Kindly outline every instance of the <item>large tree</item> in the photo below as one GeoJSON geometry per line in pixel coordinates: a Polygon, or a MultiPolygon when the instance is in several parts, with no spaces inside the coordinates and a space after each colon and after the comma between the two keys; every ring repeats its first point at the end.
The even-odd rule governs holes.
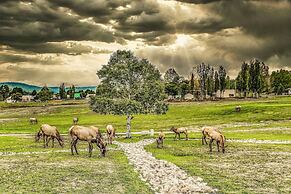
{"type": "Polygon", "coordinates": [[[140,113],[149,114],[147,113],[163,114],[168,110],[168,106],[164,101],[166,96],[164,92],[164,86],[161,79],[161,75],[158,69],[147,60],[138,58],[130,51],[122,50],[118,50],[112,54],[107,65],[103,65],[101,69],[97,73],[97,74],[101,82],[96,91],[96,97],[91,99],[90,104],[91,107],[95,112],[103,114],[108,114],[127,115],[127,137],[131,138],[131,123],[132,115],[140,113]]]}

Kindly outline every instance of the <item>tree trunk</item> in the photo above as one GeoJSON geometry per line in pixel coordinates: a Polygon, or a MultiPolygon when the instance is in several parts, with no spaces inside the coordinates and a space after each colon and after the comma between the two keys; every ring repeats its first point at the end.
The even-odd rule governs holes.
{"type": "Polygon", "coordinates": [[[131,118],[132,118],[130,114],[127,114],[127,119],[126,128],[127,126],[126,138],[131,138],[131,118]]]}

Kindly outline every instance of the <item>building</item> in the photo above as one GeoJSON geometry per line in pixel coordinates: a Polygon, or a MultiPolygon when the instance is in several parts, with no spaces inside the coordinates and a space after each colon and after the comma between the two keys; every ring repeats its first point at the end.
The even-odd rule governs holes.
{"type": "Polygon", "coordinates": [[[12,99],[11,95],[10,97],[9,97],[4,101],[7,103],[15,103],[16,101],[12,99]]]}
{"type": "Polygon", "coordinates": [[[222,93],[220,96],[220,91],[218,91],[216,92],[216,96],[219,97],[226,98],[235,97],[236,91],[235,93],[235,89],[227,89],[223,92],[222,93]]]}
{"type": "Polygon", "coordinates": [[[74,99],[81,99],[81,93],[77,92],[78,93],[74,93],[74,99]]]}
{"type": "Polygon", "coordinates": [[[24,95],[21,97],[21,101],[24,102],[32,102],[30,101],[34,100],[34,96],[30,95],[24,95]]]}

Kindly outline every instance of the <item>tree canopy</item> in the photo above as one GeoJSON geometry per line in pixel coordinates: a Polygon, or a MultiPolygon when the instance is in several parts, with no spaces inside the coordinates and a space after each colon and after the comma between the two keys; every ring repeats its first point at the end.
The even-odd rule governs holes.
{"type": "Polygon", "coordinates": [[[107,64],[102,66],[102,68],[96,73],[101,81],[96,90],[96,97],[91,99],[90,105],[94,112],[105,114],[110,114],[127,115],[128,122],[129,126],[128,131],[130,134],[130,119],[132,114],[137,114],[142,113],[146,114],[150,113],[161,114],[165,113],[168,109],[168,105],[164,101],[166,96],[164,92],[164,86],[161,79],[161,75],[158,69],[146,59],[140,59],[134,55],[131,51],[122,50],[118,50],[112,54],[107,64]]]}

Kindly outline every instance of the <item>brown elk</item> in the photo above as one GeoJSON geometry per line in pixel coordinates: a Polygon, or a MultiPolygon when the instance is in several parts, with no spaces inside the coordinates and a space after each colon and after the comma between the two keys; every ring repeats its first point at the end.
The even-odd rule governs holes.
{"type": "Polygon", "coordinates": [[[156,140],[157,144],[157,148],[163,148],[163,143],[165,138],[165,134],[161,131],[159,134],[158,138],[156,140]]]}
{"type": "Polygon", "coordinates": [[[113,126],[111,125],[107,125],[106,130],[107,135],[108,139],[108,143],[111,144],[112,144],[113,137],[115,137],[115,130],[113,126]]]}
{"type": "Polygon", "coordinates": [[[207,145],[206,139],[206,135],[210,140],[209,144],[210,152],[212,152],[212,143],[215,139],[217,146],[218,152],[220,152],[219,146],[220,147],[221,147],[223,154],[225,151],[225,147],[226,149],[225,142],[225,138],[223,134],[218,129],[211,127],[203,127],[202,130],[203,137],[202,138],[202,142],[203,144],[203,139],[207,145]]]}
{"type": "Polygon", "coordinates": [[[43,137],[44,145],[44,147],[48,147],[49,141],[52,140],[52,147],[54,147],[54,139],[57,139],[59,143],[59,144],[62,148],[64,146],[64,142],[62,137],[61,137],[59,132],[55,126],[51,126],[47,124],[42,124],[44,125],[41,125],[40,129],[36,135],[35,140],[38,141],[39,141],[40,138],[43,137]]]}
{"type": "Polygon", "coordinates": [[[202,145],[203,145],[205,144],[203,143],[208,144],[206,140],[206,138],[209,138],[210,140],[209,133],[212,131],[216,131],[220,133],[222,132],[217,128],[213,127],[203,127],[202,130],[202,145]]]}
{"type": "Polygon", "coordinates": [[[184,127],[176,128],[175,127],[171,127],[170,131],[173,131],[175,134],[175,140],[177,140],[177,134],[179,137],[179,141],[180,139],[180,134],[183,133],[185,134],[185,139],[188,140],[188,129],[184,127]]]}
{"type": "Polygon", "coordinates": [[[106,145],[108,144],[104,143],[104,142],[101,136],[101,134],[98,128],[93,126],[87,127],[75,125],[69,129],[69,133],[71,137],[71,152],[73,156],[74,154],[74,149],[77,155],[78,154],[77,147],[76,147],[78,140],[82,141],[86,141],[88,142],[89,150],[89,157],[93,156],[92,155],[93,146],[92,143],[96,143],[96,144],[99,148],[102,156],[105,156],[106,150],[106,145]]]}

